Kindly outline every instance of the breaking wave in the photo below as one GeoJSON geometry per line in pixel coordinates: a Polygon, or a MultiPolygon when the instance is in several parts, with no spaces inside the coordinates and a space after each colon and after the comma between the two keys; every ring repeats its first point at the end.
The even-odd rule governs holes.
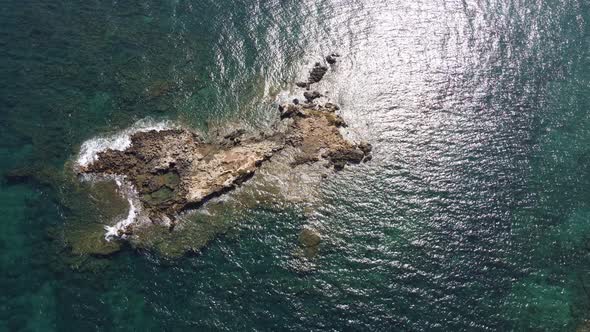
{"type": "Polygon", "coordinates": [[[131,136],[136,133],[139,132],[154,130],[158,131],[177,128],[178,126],[169,121],[158,121],[148,118],[139,121],[130,127],[109,136],[98,136],[85,141],[82,145],[76,161],[76,166],[86,166],[96,160],[98,153],[108,149],[117,150],[124,150],[130,146],[131,142],[131,136]]]}
{"type": "Polygon", "coordinates": [[[121,237],[125,237],[120,234],[125,234],[128,227],[136,222],[141,211],[141,204],[136,198],[137,194],[131,185],[126,184],[122,178],[115,178],[115,181],[119,189],[123,195],[127,200],[129,204],[129,211],[126,218],[117,222],[114,226],[105,226],[106,233],[105,234],[105,239],[109,242],[112,238],[121,237]]]}

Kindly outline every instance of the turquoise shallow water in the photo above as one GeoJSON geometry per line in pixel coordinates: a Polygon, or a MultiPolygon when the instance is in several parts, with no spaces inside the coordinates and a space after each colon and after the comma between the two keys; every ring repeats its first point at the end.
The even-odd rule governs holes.
{"type": "Polygon", "coordinates": [[[342,59],[319,86],[341,105],[350,137],[362,137],[374,144],[374,161],[334,175],[321,188],[329,199],[321,204],[313,216],[324,234],[318,257],[306,263],[292,258],[300,228],[308,222],[306,214],[296,210],[257,209],[242,217],[234,231],[216,239],[203,253],[171,261],[151,252],[127,250],[107,259],[72,257],[59,239],[67,209],[56,197],[65,187],[40,178],[3,177],[0,193],[0,331],[94,330],[429,330],[574,330],[590,317],[590,219],[589,143],[590,139],[590,5],[585,1],[379,1],[205,1],[21,2],[9,0],[2,4],[0,42],[0,173],[25,167],[44,170],[47,179],[76,154],[82,142],[97,135],[123,129],[143,118],[166,119],[201,129],[213,124],[239,122],[265,127],[276,117],[276,95],[283,96],[324,53],[339,52],[342,59]]]}

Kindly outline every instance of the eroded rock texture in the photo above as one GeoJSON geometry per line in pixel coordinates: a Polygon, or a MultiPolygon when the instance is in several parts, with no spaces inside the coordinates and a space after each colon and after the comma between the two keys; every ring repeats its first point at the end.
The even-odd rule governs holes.
{"type": "Polygon", "coordinates": [[[317,105],[312,108],[291,104],[281,107],[285,129],[268,136],[258,134],[247,137],[241,132],[228,135],[220,139],[206,141],[197,134],[186,129],[177,129],[158,131],[139,132],[132,135],[130,147],[123,151],[107,150],[99,153],[96,161],[79,169],[78,173],[121,175],[135,187],[145,208],[153,222],[164,219],[173,221],[176,214],[186,209],[198,207],[210,198],[231,190],[251,177],[262,163],[269,160],[287,146],[293,148],[295,156],[292,166],[325,160],[334,166],[337,171],[349,163],[360,163],[369,153],[364,146],[351,143],[342,136],[338,128],[346,125],[344,121],[336,112],[337,107],[333,105],[317,105]]]}
{"type": "MultiPolygon", "coordinates": [[[[270,133],[249,133],[244,130],[237,130],[224,135],[212,135],[207,140],[189,129],[172,129],[155,131],[138,132],[132,135],[130,146],[122,151],[109,149],[98,153],[93,162],[76,168],[77,174],[113,175],[130,185],[137,192],[142,215],[153,223],[166,224],[172,228],[176,225],[179,214],[185,210],[198,208],[212,198],[232,190],[252,177],[264,162],[269,162],[294,168],[301,165],[320,163],[337,171],[348,165],[370,160],[371,146],[367,143],[355,144],[345,139],[338,128],[346,127],[345,121],[338,115],[339,107],[331,103],[316,103],[323,96],[315,91],[306,93],[306,103],[297,102],[279,106],[280,120],[270,133]]],[[[310,73],[310,78],[306,85],[320,81],[328,68],[317,63],[310,73]]],[[[124,224],[118,231],[121,237],[135,234],[132,223],[124,224]]]]}

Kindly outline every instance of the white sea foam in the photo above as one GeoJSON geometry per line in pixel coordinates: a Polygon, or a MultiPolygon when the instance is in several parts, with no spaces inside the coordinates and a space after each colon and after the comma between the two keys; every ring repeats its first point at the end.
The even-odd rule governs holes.
{"type": "Polygon", "coordinates": [[[119,191],[127,200],[129,204],[129,210],[127,216],[112,226],[105,226],[106,233],[105,234],[105,239],[109,241],[114,238],[121,237],[125,236],[120,236],[119,231],[125,231],[129,226],[138,222],[141,215],[141,203],[138,198],[138,195],[133,186],[125,181],[124,176],[114,176],[113,178],[119,189],[119,191]]]}
{"type": "Polygon", "coordinates": [[[105,234],[105,238],[108,242],[113,238],[120,237],[119,232],[120,230],[124,231],[127,227],[135,222],[139,213],[139,208],[135,204],[131,198],[128,198],[128,200],[130,207],[128,214],[126,218],[118,222],[113,226],[105,226],[106,233],[105,234]]]}
{"type": "Polygon", "coordinates": [[[147,118],[137,122],[132,126],[117,133],[112,135],[95,137],[84,142],[81,147],[80,152],[76,161],[77,166],[86,166],[95,161],[99,152],[109,149],[122,151],[129,147],[131,143],[131,137],[134,133],[154,130],[158,131],[176,128],[178,127],[168,121],[154,121],[153,119],[147,118]]]}
{"type": "Polygon", "coordinates": [[[83,181],[93,182],[114,180],[118,188],[118,192],[122,197],[126,198],[129,204],[129,210],[125,218],[117,222],[112,226],[104,226],[105,231],[105,238],[108,242],[114,238],[126,237],[119,235],[119,230],[125,231],[128,226],[139,223],[142,220],[141,215],[141,203],[139,200],[137,192],[131,184],[126,181],[124,176],[107,174],[82,174],[80,179],[83,181]]]}

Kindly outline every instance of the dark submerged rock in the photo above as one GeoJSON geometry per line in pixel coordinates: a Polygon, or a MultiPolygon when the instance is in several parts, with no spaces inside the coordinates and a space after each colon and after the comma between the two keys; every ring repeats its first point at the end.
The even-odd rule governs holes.
{"type": "Polygon", "coordinates": [[[319,233],[315,230],[308,227],[306,227],[300,232],[299,236],[299,240],[300,244],[304,247],[318,247],[321,241],[321,237],[319,233]]]}

